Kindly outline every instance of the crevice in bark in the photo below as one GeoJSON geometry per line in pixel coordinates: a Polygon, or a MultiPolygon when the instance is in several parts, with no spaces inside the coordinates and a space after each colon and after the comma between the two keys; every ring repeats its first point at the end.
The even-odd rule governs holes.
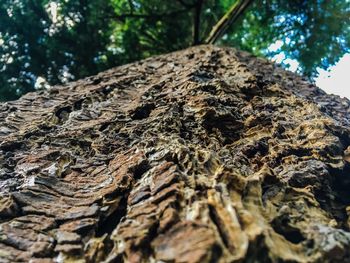
{"type": "Polygon", "coordinates": [[[106,234],[110,235],[112,232],[118,225],[123,217],[126,215],[127,211],[127,204],[128,194],[127,194],[122,197],[116,210],[111,213],[105,220],[101,220],[99,225],[97,228],[96,233],[96,237],[101,237],[105,234],[106,234]]]}
{"type": "Polygon", "coordinates": [[[285,217],[280,217],[282,218],[277,218],[271,222],[271,225],[275,232],[281,235],[287,240],[291,242],[291,243],[298,244],[306,240],[306,239],[302,234],[298,228],[293,227],[289,225],[289,219],[285,217]]]}
{"type": "Polygon", "coordinates": [[[74,110],[81,110],[82,108],[82,104],[83,106],[84,99],[80,99],[76,101],[75,100],[73,107],[74,110]]]}
{"type": "Polygon", "coordinates": [[[99,237],[103,236],[105,234],[111,234],[114,229],[118,226],[123,217],[125,217],[127,213],[127,203],[129,195],[133,185],[135,185],[136,181],[140,179],[150,168],[148,160],[143,160],[141,163],[133,167],[130,168],[133,173],[133,183],[131,187],[126,192],[122,193],[118,192],[112,193],[112,195],[106,196],[108,199],[112,199],[118,196],[121,196],[118,206],[115,211],[111,212],[109,216],[100,222],[100,224],[96,232],[96,236],[99,237]]]}
{"type": "Polygon", "coordinates": [[[216,245],[214,245],[211,252],[211,259],[209,261],[210,263],[214,263],[218,261],[220,258],[222,254],[222,250],[220,246],[216,245]]]}
{"type": "Polygon", "coordinates": [[[232,116],[231,115],[221,116],[217,116],[215,112],[213,112],[209,111],[206,116],[205,115],[204,121],[202,124],[209,134],[215,133],[215,129],[219,131],[222,137],[223,141],[222,140],[223,146],[224,146],[232,143],[238,139],[239,139],[239,131],[243,126],[241,122],[237,120],[232,116]]]}
{"type": "Polygon", "coordinates": [[[151,167],[148,160],[143,160],[141,163],[132,168],[132,169],[134,176],[134,183],[136,182],[135,180],[139,180],[142,176],[144,174],[148,171],[151,167]]]}
{"type": "Polygon", "coordinates": [[[220,236],[220,237],[223,242],[225,246],[225,247],[229,249],[229,242],[225,233],[225,231],[226,230],[222,229],[221,224],[218,218],[217,213],[215,209],[216,208],[211,205],[209,205],[209,215],[212,221],[216,227],[220,236]]]}
{"type": "Polygon", "coordinates": [[[348,216],[346,210],[347,207],[350,206],[350,191],[349,193],[350,185],[350,165],[346,164],[342,170],[330,168],[330,177],[327,184],[325,184],[325,187],[316,191],[315,196],[320,205],[322,209],[329,213],[338,223],[338,227],[349,231],[349,225],[347,224],[348,216]]]}
{"type": "Polygon", "coordinates": [[[3,150],[5,152],[13,152],[17,150],[23,149],[24,145],[25,146],[24,142],[20,141],[8,141],[10,142],[5,142],[1,144],[0,145],[0,150],[3,150]]]}
{"type": "Polygon", "coordinates": [[[150,228],[147,236],[138,247],[141,248],[142,252],[145,256],[153,256],[154,258],[154,253],[153,249],[151,245],[152,242],[158,235],[159,222],[157,222],[157,223],[151,226],[151,228],[150,228]]]}
{"type": "Polygon", "coordinates": [[[248,262],[262,262],[266,263],[279,262],[276,260],[277,261],[272,261],[269,255],[267,247],[265,242],[265,236],[261,234],[262,235],[257,236],[254,241],[250,242],[249,243],[248,250],[246,254],[245,261],[248,262]]]}
{"type": "Polygon", "coordinates": [[[101,124],[100,128],[98,129],[101,133],[102,132],[108,128],[111,124],[112,123],[104,123],[102,124],[101,124]]]}
{"type": "Polygon", "coordinates": [[[60,125],[61,124],[68,120],[69,116],[69,115],[72,111],[72,108],[69,106],[65,106],[67,107],[63,107],[56,110],[55,115],[59,120],[60,125]]]}
{"type": "Polygon", "coordinates": [[[279,181],[275,176],[266,176],[263,181],[262,184],[261,189],[262,187],[262,201],[265,206],[266,204],[266,202],[271,198],[275,196],[281,191],[282,191],[282,186],[279,181]]]}
{"type": "Polygon", "coordinates": [[[145,119],[145,118],[149,117],[150,114],[153,109],[155,109],[155,104],[153,103],[148,103],[143,105],[136,108],[136,109],[132,116],[132,119],[137,120],[145,119]]]}
{"type": "Polygon", "coordinates": [[[311,149],[301,148],[287,148],[287,149],[279,154],[270,164],[273,168],[277,167],[277,166],[281,165],[282,160],[284,157],[291,156],[301,157],[308,156],[312,156],[311,149]]]}
{"type": "MultiPolygon", "coordinates": [[[[105,236],[104,243],[104,260],[106,257],[110,257],[110,261],[109,259],[108,262],[123,262],[123,254],[116,254],[110,255],[113,251],[115,249],[115,245],[114,241],[110,238],[112,233],[118,226],[123,219],[127,214],[128,200],[131,191],[136,182],[152,167],[149,164],[148,160],[144,160],[139,164],[130,168],[133,174],[133,182],[126,192],[123,193],[119,192],[115,192],[105,198],[112,199],[121,196],[121,198],[116,209],[112,212],[105,218],[100,221],[98,226],[95,232],[95,237],[101,237],[105,236]]],[[[148,251],[150,245],[146,243],[145,246],[144,251],[148,251]]]]}

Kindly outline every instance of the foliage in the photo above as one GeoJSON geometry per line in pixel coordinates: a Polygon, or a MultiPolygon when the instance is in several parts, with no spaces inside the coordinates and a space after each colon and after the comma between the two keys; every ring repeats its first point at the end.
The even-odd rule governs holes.
{"type": "MultiPolygon", "coordinates": [[[[41,88],[94,74],[108,68],[154,55],[184,48],[204,40],[214,25],[235,1],[233,0],[177,0],[171,1],[147,0],[1,0],[0,8],[0,100],[14,99],[23,94],[36,88],[41,88]],[[196,30],[199,36],[194,37],[196,30]]],[[[271,0],[256,0],[237,22],[231,26],[219,43],[226,45],[233,46],[261,55],[272,57],[277,53],[283,53],[286,58],[296,59],[300,64],[300,72],[314,78],[317,67],[326,68],[335,63],[344,53],[349,52],[350,35],[348,26],[350,9],[348,0],[299,0],[293,1],[271,0]],[[275,52],[268,51],[268,46],[280,39],[284,44],[275,52]]]]}
{"type": "Polygon", "coordinates": [[[317,74],[316,67],[326,69],[337,62],[342,55],[350,50],[350,29],[349,25],[350,13],[350,2],[347,0],[303,0],[289,1],[277,0],[257,0],[251,7],[241,21],[232,27],[223,43],[236,46],[259,55],[266,55],[270,57],[282,52],[286,59],[294,59],[298,61],[300,65],[300,72],[309,77],[315,77],[317,74]],[[277,40],[281,40],[283,44],[277,52],[268,52],[268,47],[277,40]]]}

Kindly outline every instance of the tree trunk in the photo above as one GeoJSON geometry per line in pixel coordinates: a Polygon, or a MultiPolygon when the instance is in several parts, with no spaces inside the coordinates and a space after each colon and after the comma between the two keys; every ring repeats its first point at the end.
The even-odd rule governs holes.
{"type": "Polygon", "coordinates": [[[203,2],[203,0],[197,0],[197,1],[194,8],[194,12],[193,31],[193,45],[197,45],[200,44],[201,40],[200,39],[201,14],[203,2]]]}
{"type": "Polygon", "coordinates": [[[122,66],[64,86],[29,94],[16,101],[0,104],[0,262],[276,262],[350,262],[349,214],[350,210],[350,109],[348,100],[327,94],[293,74],[283,70],[267,61],[233,49],[210,46],[198,46],[189,49],[122,66]]]}

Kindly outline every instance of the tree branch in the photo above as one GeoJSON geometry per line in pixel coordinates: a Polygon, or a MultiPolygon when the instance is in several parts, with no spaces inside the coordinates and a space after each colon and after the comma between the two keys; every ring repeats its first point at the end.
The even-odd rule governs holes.
{"type": "Polygon", "coordinates": [[[145,14],[129,13],[112,16],[115,18],[123,22],[128,18],[149,19],[161,19],[165,16],[172,16],[180,14],[185,12],[188,11],[188,8],[184,9],[176,10],[175,11],[157,14],[155,13],[145,14]]]}
{"type": "Polygon", "coordinates": [[[183,0],[177,0],[180,4],[187,8],[194,8],[195,7],[197,3],[187,4],[189,3],[187,3],[183,0]]]}
{"type": "Polygon", "coordinates": [[[254,0],[237,0],[231,7],[228,12],[224,15],[212,29],[208,37],[205,42],[205,43],[210,44],[214,44],[226,31],[232,23],[236,22],[239,17],[243,14],[246,9],[253,1],[254,0]]]}

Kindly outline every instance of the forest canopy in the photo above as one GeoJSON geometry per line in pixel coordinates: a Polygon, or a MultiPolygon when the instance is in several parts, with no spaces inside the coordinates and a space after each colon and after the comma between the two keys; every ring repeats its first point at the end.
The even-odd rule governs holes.
{"type": "MultiPolygon", "coordinates": [[[[237,0],[175,0],[169,1],[149,0],[3,0],[0,3],[0,100],[12,100],[27,92],[95,74],[108,68],[134,61],[154,55],[181,49],[193,45],[204,43],[213,28],[221,18],[237,0]]],[[[317,68],[326,69],[337,62],[350,48],[350,2],[346,0],[256,0],[248,1],[249,5],[234,23],[229,26],[216,43],[249,51],[256,55],[271,58],[278,54],[282,54],[286,61],[292,59],[299,63],[298,72],[312,79],[317,75],[317,68]],[[268,48],[276,42],[281,44],[275,49],[268,48]]],[[[283,63],[287,68],[289,63],[283,63]]]]}

